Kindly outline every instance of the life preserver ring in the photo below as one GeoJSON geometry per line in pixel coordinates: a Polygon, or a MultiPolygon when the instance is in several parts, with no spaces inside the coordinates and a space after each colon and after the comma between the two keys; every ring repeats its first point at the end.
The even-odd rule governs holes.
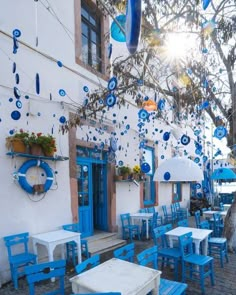
{"type": "Polygon", "coordinates": [[[132,55],[136,52],[138,45],[140,32],[141,24],[141,0],[127,0],[126,19],[126,43],[128,50],[132,55]]]}
{"type": "Polygon", "coordinates": [[[46,175],[46,181],[44,184],[44,192],[47,192],[50,188],[52,185],[54,179],[52,170],[49,165],[45,162],[37,159],[27,160],[19,169],[18,172],[18,181],[21,187],[27,192],[31,194],[34,194],[34,188],[28,182],[26,178],[26,174],[28,169],[34,167],[39,167],[43,169],[45,171],[46,175]]]}

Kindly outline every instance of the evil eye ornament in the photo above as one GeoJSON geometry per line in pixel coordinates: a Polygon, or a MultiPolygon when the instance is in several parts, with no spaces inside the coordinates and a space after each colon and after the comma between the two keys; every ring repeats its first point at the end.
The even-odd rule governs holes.
{"type": "Polygon", "coordinates": [[[200,183],[196,183],[195,186],[196,189],[200,189],[201,188],[201,184],[200,183]]]}
{"type": "Polygon", "coordinates": [[[117,140],[113,137],[111,137],[110,140],[110,147],[113,152],[116,152],[117,150],[117,140]]]}
{"type": "Polygon", "coordinates": [[[165,132],[163,135],[163,139],[164,141],[168,141],[170,137],[170,132],[165,132]]]}
{"type": "Polygon", "coordinates": [[[208,159],[208,157],[207,156],[203,156],[203,162],[205,163],[208,159]]]}
{"type": "Polygon", "coordinates": [[[11,118],[14,120],[19,120],[21,116],[20,112],[16,110],[11,113],[11,118]]]}
{"type": "Polygon", "coordinates": [[[19,109],[23,108],[22,107],[22,102],[19,100],[17,100],[16,103],[16,107],[19,109]]]}
{"type": "Polygon", "coordinates": [[[63,65],[63,63],[61,61],[57,61],[57,65],[60,67],[64,66],[63,65]]]}
{"type": "Polygon", "coordinates": [[[164,180],[168,181],[169,179],[170,181],[171,176],[172,175],[168,172],[165,172],[164,175],[164,180]]]}
{"type": "Polygon", "coordinates": [[[40,80],[39,75],[40,74],[36,73],[36,82],[35,80],[36,84],[36,92],[39,96],[40,92],[40,80]]]}
{"type": "Polygon", "coordinates": [[[146,110],[142,109],[138,112],[138,114],[139,118],[145,120],[149,118],[149,114],[146,110]]]}
{"type": "Polygon", "coordinates": [[[13,36],[13,54],[16,54],[19,47],[19,45],[16,37],[13,36]]]}
{"type": "Polygon", "coordinates": [[[199,157],[196,157],[194,160],[195,163],[199,163],[200,161],[199,157]]]}
{"type": "Polygon", "coordinates": [[[106,96],[105,101],[105,105],[107,105],[109,107],[113,107],[115,105],[116,101],[116,96],[114,94],[110,94],[106,96]]]}
{"type": "Polygon", "coordinates": [[[59,122],[63,124],[66,122],[66,118],[63,116],[62,115],[59,119],[59,122]]]}
{"type": "Polygon", "coordinates": [[[206,10],[209,5],[211,1],[212,0],[202,0],[202,5],[204,10],[206,10]]]}
{"type": "Polygon", "coordinates": [[[17,72],[15,75],[15,80],[16,84],[20,84],[19,83],[20,78],[19,80],[19,74],[17,72]]]}
{"type": "Polygon", "coordinates": [[[109,80],[108,85],[108,89],[111,91],[115,90],[117,86],[117,78],[115,77],[113,77],[109,80]]]}
{"type": "Polygon", "coordinates": [[[12,73],[15,73],[16,71],[16,64],[17,63],[13,62],[12,71],[12,73]]]}
{"type": "Polygon", "coordinates": [[[146,162],[145,162],[141,164],[141,168],[140,166],[142,172],[144,173],[148,173],[151,169],[150,165],[146,162]]]}
{"type": "Polygon", "coordinates": [[[227,130],[226,128],[222,126],[218,126],[215,130],[214,133],[214,137],[215,137],[221,140],[221,139],[227,135],[227,130]]]}
{"type": "Polygon", "coordinates": [[[59,91],[59,95],[63,97],[66,95],[66,91],[64,89],[60,89],[59,91]]]}
{"type": "Polygon", "coordinates": [[[111,37],[115,40],[119,42],[124,42],[126,41],[126,37],[124,33],[125,30],[126,16],[122,14],[120,15],[118,15],[112,23],[111,28],[111,37]],[[119,25],[116,24],[118,23],[119,25]],[[121,29],[122,27],[122,31],[121,29]]]}
{"type": "Polygon", "coordinates": [[[103,99],[100,98],[98,102],[99,102],[100,105],[103,105],[104,103],[103,99]]]}
{"type": "Polygon", "coordinates": [[[16,87],[14,87],[14,95],[16,99],[19,99],[21,95],[20,90],[16,87]]]}
{"type": "Polygon", "coordinates": [[[17,38],[21,36],[21,31],[18,29],[14,29],[12,33],[14,37],[16,37],[17,38]]]}
{"type": "Polygon", "coordinates": [[[119,165],[120,167],[124,165],[123,161],[121,159],[118,163],[118,167],[119,165]]]}
{"type": "Polygon", "coordinates": [[[89,92],[89,88],[86,86],[83,87],[84,92],[88,93],[89,92]]]}
{"type": "Polygon", "coordinates": [[[112,44],[109,44],[108,49],[108,57],[110,60],[112,53],[112,44]]]}
{"type": "Polygon", "coordinates": [[[180,140],[181,142],[181,144],[186,145],[188,145],[190,142],[190,137],[186,135],[183,135],[180,140]]]}
{"type": "Polygon", "coordinates": [[[164,110],[165,106],[165,100],[161,100],[163,99],[159,100],[158,105],[158,109],[160,110],[164,110]]]}

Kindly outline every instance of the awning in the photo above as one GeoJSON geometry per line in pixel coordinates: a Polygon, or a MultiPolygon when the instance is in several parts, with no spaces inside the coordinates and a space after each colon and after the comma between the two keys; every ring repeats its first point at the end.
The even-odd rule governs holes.
{"type": "Polygon", "coordinates": [[[194,162],[191,160],[187,158],[178,157],[174,157],[174,158],[169,159],[164,162],[156,169],[153,180],[155,181],[168,182],[191,182],[196,181],[198,182],[203,180],[204,178],[202,169],[194,162]]]}
{"type": "Polygon", "coordinates": [[[214,170],[212,174],[211,179],[216,180],[231,180],[235,179],[236,181],[236,175],[232,169],[226,168],[219,168],[215,170],[214,170]]]}

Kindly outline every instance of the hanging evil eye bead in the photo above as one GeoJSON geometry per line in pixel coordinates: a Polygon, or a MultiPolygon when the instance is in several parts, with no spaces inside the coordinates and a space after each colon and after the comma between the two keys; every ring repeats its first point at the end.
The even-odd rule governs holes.
{"type": "Polygon", "coordinates": [[[201,184],[200,183],[196,183],[195,186],[196,189],[200,189],[201,188],[201,184]]]}
{"type": "Polygon", "coordinates": [[[108,47],[108,57],[110,60],[112,53],[112,44],[110,43],[108,47]]]}
{"type": "Polygon", "coordinates": [[[15,80],[16,84],[19,84],[19,74],[17,72],[15,75],[15,80]]]}
{"type": "Polygon", "coordinates": [[[59,122],[63,124],[66,122],[66,118],[63,116],[62,115],[59,119],[59,122]]]}
{"type": "Polygon", "coordinates": [[[117,78],[115,77],[113,77],[109,80],[108,85],[108,89],[111,91],[115,90],[117,86],[117,78]]]}
{"type": "Polygon", "coordinates": [[[60,67],[64,66],[63,65],[63,63],[61,61],[57,61],[57,65],[60,67]]]}
{"type": "Polygon", "coordinates": [[[145,120],[149,118],[149,114],[146,110],[142,109],[140,110],[139,110],[138,114],[139,118],[145,120]]]}
{"type": "Polygon", "coordinates": [[[144,173],[148,173],[151,169],[150,165],[146,162],[145,162],[141,164],[141,168],[140,166],[142,172],[144,173]]]}
{"type": "Polygon", "coordinates": [[[86,86],[83,87],[84,92],[88,93],[89,92],[89,88],[86,86]]]}
{"type": "Polygon", "coordinates": [[[158,106],[159,111],[160,110],[164,110],[165,106],[165,101],[166,100],[162,99],[160,101],[159,99],[158,106]]]}
{"type": "Polygon", "coordinates": [[[19,99],[21,95],[20,90],[16,87],[14,87],[13,91],[14,89],[14,95],[16,99],[19,99]]]}
{"type": "Polygon", "coordinates": [[[218,126],[215,130],[214,133],[214,137],[215,137],[221,140],[221,139],[227,135],[227,130],[226,128],[222,126],[218,126]]]}
{"type": "Polygon", "coordinates": [[[163,135],[163,139],[164,141],[168,141],[170,137],[170,132],[165,132],[163,135]]]}
{"type": "Polygon", "coordinates": [[[103,105],[104,103],[103,99],[101,97],[98,101],[100,105],[103,105]]]}
{"type": "Polygon", "coordinates": [[[195,163],[199,163],[200,161],[199,157],[196,157],[194,160],[195,163]]]}
{"type": "Polygon", "coordinates": [[[15,73],[16,71],[16,64],[17,63],[13,62],[12,69],[12,73],[15,73]]]}
{"type": "Polygon", "coordinates": [[[36,81],[35,79],[36,85],[36,92],[39,96],[40,92],[40,78],[38,73],[36,73],[36,81]]]}
{"type": "Polygon", "coordinates": [[[115,105],[116,101],[116,96],[114,94],[110,94],[106,96],[105,101],[105,105],[107,105],[109,107],[113,107],[115,105]]]}
{"type": "Polygon", "coordinates": [[[21,116],[21,113],[20,112],[15,110],[15,112],[14,110],[11,114],[11,118],[14,120],[19,120],[21,116]]]}
{"type": "Polygon", "coordinates": [[[110,140],[110,147],[113,152],[116,152],[117,150],[117,140],[113,137],[111,137],[110,140]]]}
{"type": "Polygon", "coordinates": [[[170,181],[171,176],[172,175],[168,172],[165,172],[164,175],[164,180],[168,181],[169,179],[170,181]]]}
{"type": "Polygon", "coordinates": [[[14,29],[12,33],[14,37],[16,37],[17,38],[21,36],[21,31],[18,29],[14,29]]]}
{"type": "Polygon", "coordinates": [[[121,159],[118,163],[118,167],[119,165],[120,167],[124,165],[123,161],[121,159]]]}
{"type": "Polygon", "coordinates": [[[190,137],[186,135],[184,135],[182,136],[180,142],[181,140],[181,144],[186,145],[188,145],[190,142],[190,137]]]}
{"type": "Polygon", "coordinates": [[[64,89],[60,89],[59,91],[59,95],[63,97],[66,95],[66,91],[64,89]]]}
{"type": "Polygon", "coordinates": [[[13,54],[16,54],[19,47],[18,43],[17,38],[13,36],[13,54]]]}
{"type": "Polygon", "coordinates": [[[22,102],[19,100],[17,100],[16,103],[16,107],[19,109],[23,108],[22,107],[22,102]]]}

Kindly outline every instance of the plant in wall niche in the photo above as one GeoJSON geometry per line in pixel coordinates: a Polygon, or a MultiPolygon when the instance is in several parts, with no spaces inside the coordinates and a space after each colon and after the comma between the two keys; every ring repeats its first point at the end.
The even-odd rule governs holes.
{"type": "Polygon", "coordinates": [[[127,180],[128,179],[131,172],[131,170],[129,166],[121,166],[121,168],[120,166],[118,170],[119,176],[120,174],[123,178],[123,180],[127,180]]]}
{"type": "Polygon", "coordinates": [[[28,152],[27,151],[29,136],[29,132],[25,131],[22,129],[18,130],[20,131],[14,133],[13,135],[6,138],[6,145],[7,149],[11,150],[13,152],[24,153],[28,152]]]}
{"type": "Polygon", "coordinates": [[[31,153],[36,154],[43,154],[46,156],[52,157],[56,151],[56,145],[55,138],[51,135],[44,135],[41,133],[36,133],[38,134],[32,133],[29,137],[29,138],[28,142],[31,149],[31,153]],[[41,152],[40,149],[35,148],[37,146],[41,148],[41,152]],[[35,149],[37,151],[32,151],[35,149]]]}

